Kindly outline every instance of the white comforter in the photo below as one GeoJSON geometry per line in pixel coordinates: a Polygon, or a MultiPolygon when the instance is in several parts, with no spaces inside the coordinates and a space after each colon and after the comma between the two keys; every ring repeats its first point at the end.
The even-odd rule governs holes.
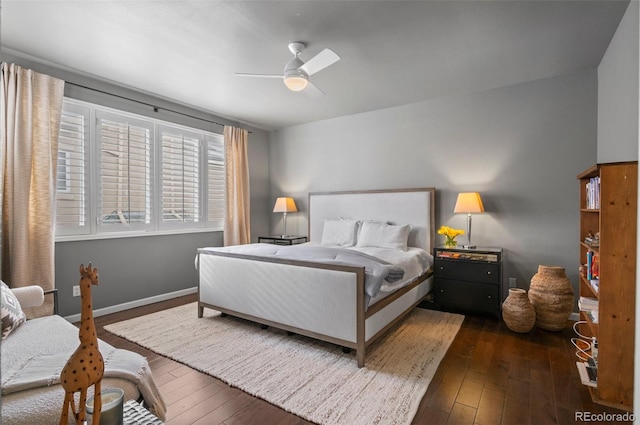
{"type": "Polygon", "coordinates": [[[433,258],[424,250],[417,248],[410,248],[406,251],[372,247],[360,248],[347,248],[309,243],[289,246],[258,243],[253,244],[203,249],[208,250],[248,255],[332,264],[365,267],[365,292],[367,296],[367,306],[370,299],[376,297],[380,291],[391,292],[403,286],[425,272],[430,266],[433,258]]]}
{"type": "Polygon", "coordinates": [[[388,262],[405,271],[402,279],[393,282],[385,281],[380,288],[380,292],[389,293],[401,288],[411,282],[416,278],[424,274],[433,264],[433,256],[425,250],[415,247],[409,247],[406,251],[395,249],[372,247],[351,247],[346,249],[361,252],[388,262]]]}

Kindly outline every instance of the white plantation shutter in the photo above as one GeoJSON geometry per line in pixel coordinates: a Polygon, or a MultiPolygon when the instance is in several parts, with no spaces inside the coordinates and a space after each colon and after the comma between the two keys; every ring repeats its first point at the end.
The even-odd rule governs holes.
{"type": "Polygon", "coordinates": [[[64,98],[60,131],[56,190],[56,236],[95,235],[107,232],[115,236],[120,232],[139,232],[194,230],[223,230],[225,211],[225,167],[223,135],[112,109],[82,101],[64,98]]]}
{"type": "Polygon", "coordinates": [[[186,223],[194,224],[200,222],[200,157],[201,135],[175,127],[165,126],[160,126],[161,147],[161,168],[162,190],[161,202],[162,216],[161,220],[162,224],[174,225],[186,223]]]}
{"type": "Polygon", "coordinates": [[[225,173],[224,150],[224,140],[222,135],[206,134],[207,167],[206,171],[207,179],[207,226],[218,229],[222,229],[224,225],[225,209],[225,173]]]}
{"type": "Polygon", "coordinates": [[[72,104],[65,104],[62,112],[59,137],[59,145],[56,188],[56,235],[86,234],[90,233],[89,212],[87,199],[88,193],[88,146],[89,122],[90,112],[88,107],[72,104]]]}
{"type": "Polygon", "coordinates": [[[98,227],[102,230],[131,230],[151,228],[152,178],[152,151],[153,123],[109,113],[97,113],[97,131],[99,163],[98,192],[98,227]]]}

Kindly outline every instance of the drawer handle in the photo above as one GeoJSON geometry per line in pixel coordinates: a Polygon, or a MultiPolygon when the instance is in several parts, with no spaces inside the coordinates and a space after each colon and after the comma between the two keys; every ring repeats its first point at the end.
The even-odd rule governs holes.
{"type": "Polygon", "coordinates": [[[487,298],[490,299],[493,297],[490,295],[488,295],[487,298]]]}
{"type": "Polygon", "coordinates": [[[489,271],[486,273],[489,275],[493,274],[489,271]]]}

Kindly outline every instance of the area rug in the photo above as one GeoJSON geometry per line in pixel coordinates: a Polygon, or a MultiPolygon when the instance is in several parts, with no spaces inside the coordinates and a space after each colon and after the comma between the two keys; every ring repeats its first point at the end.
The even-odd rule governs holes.
{"type": "Polygon", "coordinates": [[[381,338],[368,348],[363,369],[357,367],[354,353],[344,353],[341,347],[271,328],[264,330],[257,324],[228,316],[223,317],[219,312],[206,309],[204,318],[197,319],[197,305],[193,303],[106,326],[106,330],[140,345],[219,379],[250,394],[265,400],[307,420],[324,425],[391,425],[410,424],[438,366],[462,324],[464,316],[418,308],[381,338]]]}

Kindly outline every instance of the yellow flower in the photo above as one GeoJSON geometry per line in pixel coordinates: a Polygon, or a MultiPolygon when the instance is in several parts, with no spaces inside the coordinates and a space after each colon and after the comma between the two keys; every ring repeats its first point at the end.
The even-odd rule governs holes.
{"type": "Polygon", "coordinates": [[[455,229],[444,225],[440,227],[440,228],[437,232],[438,234],[445,235],[447,238],[454,239],[458,236],[464,234],[464,231],[460,229],[455,229]]]}
{"type": "Polygon", "coordinates": [[[442,225],[437,233],[445,236],[445,244],[444,242],[445,247],[456,247],[457,243],[455,239],[458,236],[464,234],[464,230],[456,229],[442,225]]]}

